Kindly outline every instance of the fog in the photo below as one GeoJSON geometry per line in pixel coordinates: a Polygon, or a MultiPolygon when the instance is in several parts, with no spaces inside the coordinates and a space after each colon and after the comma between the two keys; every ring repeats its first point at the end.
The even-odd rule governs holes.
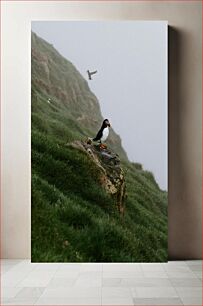
{"type": "Polygon", "coordinates": [[[102,22],[74,21],[60,22],[38,21],[32,23],[32,30],[38,35],[50,43],[65,57],[72,62],[84,77],[88,80],[87,70],[98,70],[89,83],[91,89],[99,99],[103,117],[108,118],[115,131],[119,134],[122,140],[122,144],[130,160],[136,162],[141,163],[146,170],[152,171],[161,189],[167,190],[167,22],[161,21],[132,21],[102,22]]]}

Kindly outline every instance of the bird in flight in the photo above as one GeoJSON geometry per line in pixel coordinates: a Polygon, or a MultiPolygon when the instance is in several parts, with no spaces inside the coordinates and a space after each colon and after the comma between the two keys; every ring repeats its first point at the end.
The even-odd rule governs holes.
{"type": "Polygon", "coordinates": [[[89,80],[92,80],[92,75],[96,74],[97,73],[97,69],[96,71],[89,72],[91,71],[87,70],[89,80]]]}

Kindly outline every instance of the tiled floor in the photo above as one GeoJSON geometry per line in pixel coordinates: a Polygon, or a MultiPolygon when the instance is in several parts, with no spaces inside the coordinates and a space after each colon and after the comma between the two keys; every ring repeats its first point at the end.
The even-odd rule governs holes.
{"type": "Polygon", "coordinates": [[[202,261],[187,261],[171,262],[164,264],[154,263],[142,264],[65,264],[61,263],[55,264],[41,264],[31,263],[27,260],[1,260],[1,305],[129,305],[202,305],[202,261]]]}

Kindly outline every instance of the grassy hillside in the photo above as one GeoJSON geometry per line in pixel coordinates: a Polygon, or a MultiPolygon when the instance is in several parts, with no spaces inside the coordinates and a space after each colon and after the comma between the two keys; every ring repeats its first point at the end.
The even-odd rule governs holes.
{"type": "Polygon", "coordinates": [[[72,141],[84,139],[88,136],[93,136],[103,120],[97,98],[90,90],[87,82],[70,62],[65,59],[49,44],[32,33],[32,261],[61,262],[117,262],[162,261],[167,260],[167,193],[160,190],[152,174],[143,170],[141,165],[129,162],[126,153],[122,147],[120,137],[112,130],[108,142],[108,146],[120,155],[126,179],[127,194],[125,216],[121,217],[116,210],[112,197],[101,187],[96,166],[87,155],[66,145],[72,141]]]}

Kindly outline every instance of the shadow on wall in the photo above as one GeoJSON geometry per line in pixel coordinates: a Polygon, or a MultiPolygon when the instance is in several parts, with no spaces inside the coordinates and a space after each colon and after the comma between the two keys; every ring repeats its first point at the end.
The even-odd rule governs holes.
{"type": "Polygon", "coordinates": [[[169,150],[168,161],[169,165],[168,169],[169,181],[169,192],[168,196],[169,200],[168,213],[168,242],[169,258],[174,260],[177,259],[185,259],[179,254],[184,254],[185,258],[190,259],[199,258],[201,251],[201,232],[199,233],[200,228],[198,228],[199,218],[199,210],[195,207],[196,203],[191,202],[193,198],[191,194],[191,180],[184,149],[187,148],[187,144],[185,143],[184,128],[186,120],[184,114],[184,109],[186,108],[185,93],[185,85],[183,81],[183,77],[185,72],[185,62],[184,54],[185,50],[184,45],[187,38],[184,32],[183,33],[173,27],[169,27],[169,45],[168,50],[169,68],[168,93],[169,91],[168,102],[168,114],[169,136],[168,134],[169,150]],[[191,205],[194,205],[194,210],[191,212],[191,205]]]}

